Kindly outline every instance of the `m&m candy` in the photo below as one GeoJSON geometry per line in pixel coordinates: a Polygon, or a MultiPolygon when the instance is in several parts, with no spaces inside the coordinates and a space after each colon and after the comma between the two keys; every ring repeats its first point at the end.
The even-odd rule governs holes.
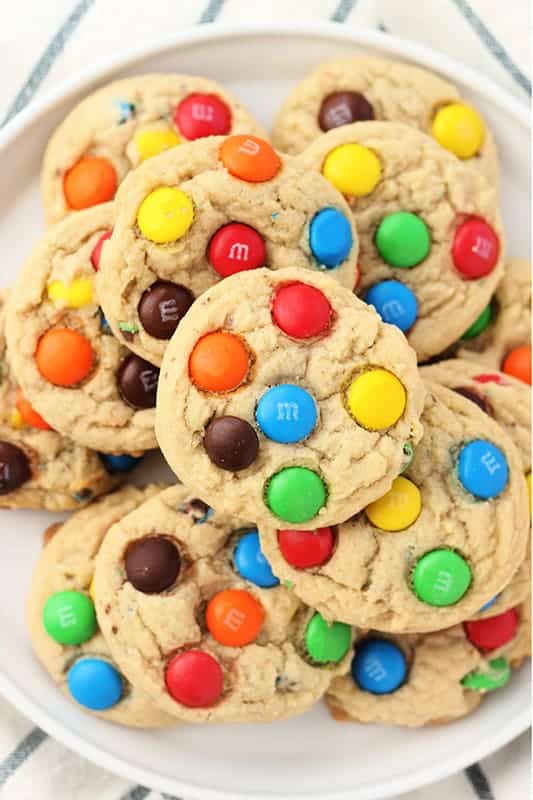
{"type": "Polygon", "coordinates": [[[311,434],[317,422],[318,414],[316,404],[311,394],[306,390],[296,385],[290,384],[280,384],[268,390],[259,400],[256,411],[256,420],[263,434],[274,441],[282,443],[293,443],[301,441],[311,434]]]}
{"type": "Polygon", "coordinates": [[[333,208],[325,208],[318,212],[311,221],[309,232],[309,244],[313,255],[319,263],[329,269],[333,269],[343,262],[349,254],[353,243],[352,230],[346,217],[339,211],[333,208]]]}
{"type": "Polygon", "coordinates": [[[266,265],[266,248],[264,239],[255,229],[248,225],[233,222],[219,228],[210,240],[207,251],[208,260],[216,272],[223,278],[241,271],[257,268],[266,265]]]}
{"type": "Polygon", "coordinates": [[[496,497],[503,492],[508,482],[509,470],[506,458],[502,450],[490,442],[482,439],[477,439],[463,446],[458,456],[458,478],[465,489],[478,498],[485,500],[496,497]]]}
{"type": "Polygon", "coordinates": [[[401,531],[414,523],[420,514],[422,504],[420,491],[412,481],[400,475],[393,482],[391,489],[383,496],[366,507],[365,513],[370,522],[375,526],[386,531],[401,531]]]}
{"type": "Polygon", "coordinates": [[[313,530],[279,530],[277,534],[280,551],[287,562],[292,566],[298,569],[307,569],[320,566],[327,562],[331,557],[334,549],[335,539],[334,531],[330,526],[313,530]]]}
{"type": "Polygon", "coordinates": [[[348,410],[356,422],[369,430],[383,430],[395,424],[401,417],[405,409],[407,398],[405,388],[396,376],[383,368],[365,370],[353,380],[348,388],[346,396],[348,410]]]}
{"type": "Polygon", "coordinates": [[[86,156],[73,165],[65,174],[63,184],[65,198],[69,207],[74,210],[79,210],[112,200],[115,194],[118,182],[115,170],[111,163],[104,158],[92,156],[86,156]]]}
{"type": "Polygon", "coordinates": [[[419,264],[427,257],[431,248],[431,236],[427,225],[418,215],[404,211],[399,211],[390,214],[382,219],[375,234],[375,244],[380,255],[387,264],[399,268],[411,268],[419,264]]]}
{"type": "Polygon", "coordinates": [[[282,164],[279,156],[269,143],[258,137],[250,135],[235,135],[227,138],[221,146],[219,155],[222,162],[227,169],[233,176],[252,183],[269,181],[280,171],[282,164]]]}
{"type": "Polygon", "coordinates": [[[328,153],[322,166],[322,172],[325,178],[339,191],[343,194],[357,197],[367,195],[375,189],[381,177],[381,163],[374,151],[357,143],[347,143],[339,146],[328,153]]]}
{"type": "Polygon", "coordinates": [[[351,629],[349,625],[339,622],[328,623],[319,613],[315,613],[308,623],[305,633],[305,643],[307,651],[312,660],[319,663],[338,662],[347,654],[351,644],[351,629]]]}
{"type": "Polygon", "coordinates": [[[219,331],[205,335],[199,339],[193,349],[189,358],[189,373],[192,381],[200,390],[212,392],[224,392],[233,390],[243,383],[247,376],[249,368],[249,356],[248,351],[241,338],[231,333],[223,331],[219,331]]]}
{"type": "Polygon", "coordinates": [[[308,339],[325,334],[330,326],[333,315],[333,310],[327,297],[318,289],[313,286],[298,282],[282,285],[275,293],[272,305],[272,317],[276,325],[289,336],[296,339],[308,339]]]}
{"type": "Polygon", "coordinates": [[[483,120],[477,111],[464,103],[455,102],[443,106],[437,111],[432,124],[432,131],[433,135],[440,145],[462,159],[468,159],[477,155],[483,144],[485,132],[483,120]]]}
{"type": "Polygon", "coordinates": [[[351,672],[354,682],[364,691],[379,695],[388,694],[396,691],[404,684],[407,674],[407,665],[406,658],[401,648],[392,642],[384,639],[368,639],[357,644],[355,653],[351,666],[351,672]]]}
{"type": "Polygon", "coordinates": [[[186,139],[191,140],[216,135],[225,135],[231,131],[231,112],[229,107],[221,98],[214,94],[195,92],[188,95],[179,103],[174,112],[173,117],[174,123],[179,131],[186,139]]]}
{"type": "Polygon", "coordinates": [[[523,345],[510,351],[503,360],[502,367],[503,372],[531,385],[532,356],[531,349],[531,345],[523,345]]]}
{"type": "Polygon", "coordinates": [[[483,619],[465,622],[463,626],[469,641],[482,651],[491,651],[503,646],[513,640],[517,634],[519,622],[519,617],[516,609],[509,609],[501,614],[491,617],[483,619]]]}
{"type": "Polygon", "coordinates": [[[228,589],[213,596],[209,602],[206,611],[206,624],[212,636],[223,645],[230,647],[242,647],[256,640],[264,620],[265,613],[261,604],[250,592],[240,589],[228,589]]]}
{"type": "Polygon", "coordinates": [[[173,699],[185,706],[192,708],[212,707],[219,699],[223,692],[224,680],[222,669],[218,661],[210,654],[202,650],[192,649],[174,656],[167,665],[165,676],[166,688],[173,699]]]}
{"type": "Polygon", "coordinates": [[[241,537],[235,549],[233,557],[235,567],[238,573],[246,580],[261,588],[273,588],[279,584],[279,580],[274,575],[271,567],[261,550],[260,545],[259,536],[257,530],[253,530],[241,537]]]}
{"type": "Polygon", "coordinates": [[[364,300],[374,307],[384,322],[396,325],[401,331],[406,332],[411,328],[417,319],[418,309],[418,302],[414,293],[411,289],[398,281],[388,280],[373,285],[366,293],[364,300]]]}
{"type": "Polygon", "coordinates": [[[101,658],[81,658],[70,668],[67,674],[67,686],[72,697],[81,705],[93,711],[104,711],[113,707],[121,700],[123,693],[123,683],[121,675],[113,665],[101,658]]]}
{"type": "Polygon", "coordinates": [[[303,523],[313,518],[325,504],[327,500],[327,490],[323,481],[317,473],[306,467],[295,466],[283,468],[268,481],[266,489],[266,502],[273,514],[282,520],[292,523],[303,523]]]}
{"type": "Polygon", "coordinates": [[[94,361],[94,353],[90,343],[83,335],[76,330],[68,328],[53,328],[44,333],[39,340],[35,354],[35,361],[40,374],[48,381],[56,386],[69,387],[78,384],[88,376],[92,369],[94,361]]]}
{"type": "Polygon", "coordinates": [[[472,573],[468,564],[462,556],[450,549],[442,548],[428,552],[417,561],[412,574],[412,586],[419,599],[429,605],[441,607],[452,605],[460,600],[467,592],[472,582],[472,573]]]}
{"type": "Polygon", "coordinates": [[[43,609],[43,624],[46,631],[53,640],[63,645],[78,645],[90,640],[97,630],[96,616],[93,602],[86,594],[76,591],[62,591],[54,594],[49,597],[43,609]]]}

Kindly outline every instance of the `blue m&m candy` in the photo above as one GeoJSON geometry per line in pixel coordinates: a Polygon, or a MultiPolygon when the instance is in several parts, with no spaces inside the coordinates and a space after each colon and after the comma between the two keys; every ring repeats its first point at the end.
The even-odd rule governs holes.
{"type": "Polygon", "coordinates": [[[256,421],[264,435],[274,441],[282,443],[294,443],[305,439],[314,429],[317,419],[317,407],[311,394],[300,387],[290,384],[279,384],[266,392],[259,400],[256,411],[256,421]]]}
{"type": "Polygon", "coordinates": [[[260,549],[259,535],[256,529],[245,534],[239,541],[234,552],[234,565],[239,574],[245,579],[262,588],[271,588],[279,584],[279,580],[274,576],[270,565],[260,549]]]}
{"type": "Polygon", "coordinates": [[[508,482],[509,472],[507,461],[505,455],[497,446],[486,440],[478,439],[470,442],[461,449],[458,460],[458,473],[459,479],[464,488],[476,497],[486,500],[498,496],[505,488],[508,482]]]}
{"type": "Polygon", "coordinates": [[[352,230],[346,217],[340,212],[333,208],[325,208],[316,214],[311,222],[309,232],[309,244],[313,255],[319,263],[329,269],[335,268],[347,258],[350,252],[353,242],[352,230]]]}
{"type": "Polygon", "coordinates": [[[416,321],[418,310],[418,303],[415,295],[410,288],[396,280],[386,280],[372,286],[365,295],[366,302],[374,307],[384,322],[396,325],[403,332],[408,331],[416,321]]]}
{"type": "Polygon", "coordinates": [[[483,612],[487,610],[493,606],[499,598],[500,594],[497,594],[491,599],[482,606],[479,610],[479,612],[483,612]]]}
{"type": "Polygon", "coordinates": [[[104,711],[114,706],[120,701],[123,691],[123,682],[120,674],[115,667],[105,660],[97,658],[80,658],[70,669],[67,676],[67,684],[71,695],[80,705],[95,711],[104,711]]]}
{"type": "Polygon", "coordinates": [[[394,692],[404,683],[407,672],[407,665],[405,655],[399,647],[391,642],[383,639],[369,639],[357,645],[356,652],[352,661],[351,670],[353,680],[363,690],[375,694],[386,694],[394,692]]]}
{"type": "Polygon", "coordinates": [[[100,454],[101,459],[110,473],[121,472],[129,472],[142,460],[143,456],[135,457],[128,454],[117,455],[105,454],[100,454]]]}

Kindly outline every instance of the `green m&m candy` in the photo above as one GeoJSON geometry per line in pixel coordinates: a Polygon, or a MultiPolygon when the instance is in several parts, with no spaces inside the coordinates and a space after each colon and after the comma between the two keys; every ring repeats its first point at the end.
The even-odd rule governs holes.
{"type": "Polygon", "coordinates": [[[338,662],[346,655],[351,645],[351,627],[344,623],[336,622],[328,624],[318,612],[310,619],[305,632],[305,643],[309,656],[317,663],[338,662]]]}
{"type": "Polygon", "coordinates": [[[416,563],[412,576],[412,583],[415,593],[420,600],[432,606],[449,606],[454,604],[462,598],[470,586],[472,579],[472,574],[469,566],[465,559],[456,552],[449,549],[437,549],[427,553],[416,563]]]}
{"type": "Polygon", "coordinates": [[[375,245],[380,255],[386,263],[394,267],[403,268],[411,268],[422,262],[430,252],[431,246],[431,237],[428,227],[420,217],[412,213],[400,211],[385,216],[381,221],[377,229],[375,237],[375,245]]]}
{"type": "Polygon", "coordinates": [[[488,670],[484,672],[479,671],[473,672],[464,677],[461,682],[464,687],[477,691],[493,691],[503,687],[508,683],[511,673],[511,668],[506,658],[501,657],[489,661],[488,670]]]}
{"type": "Polygon", "coordinates": [[[475,321],[465,332],[462,336],[462,340],[468,340],[476,337],[482,333],[490,324],[492,319],[492,308],[490,302],[481,313],[479,317],[475,321]]]}
{"type": "Polygon", "coordinates": [[[46,631],[53,640],[62,645],[78,645],[89,640],[95,633],[97,629],[97,621],[93,603],[87,595],[76,591],[64,591],[55,593],[48,598],[43,610],[43,624],[46,631]]]}
{"type": "Polygon", "coordinates": [[[295,466],[282,469],[271,478],[266,487],[266,502],[272,513],[282,520],[293,523],[303,523],[313,518],[326,503],[327,493],[324,483],[317,473],[308,468],[295,466]]]}

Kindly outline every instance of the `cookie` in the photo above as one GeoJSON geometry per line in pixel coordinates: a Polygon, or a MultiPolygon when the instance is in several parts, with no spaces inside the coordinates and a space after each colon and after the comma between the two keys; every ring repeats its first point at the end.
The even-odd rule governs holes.
{"type": "Polygon", "coordinates": [[[320,170],[348,199],[360,240],[359,264],[361,279],[357,290],[369,304],[374,305],[384,320],[400,327],[422,362],[440,353],[462,336],[485,308],[504,272],[504,238],[495,189],[478,173],[469,168],[423,133],[398,123],[362,122],[332,130],[315,140],[299,158],[307,168],[320,170]]]}
{"type": "Polygon", "coordinates": [[[325,700],[333,717],[342,721],[389,724],[411,727],[448,722],[467,715],[477,708],[486,694],[504,687],[511,677],[511,668],[518,668],[523,660],[531,654],[529,600],[520,607],[481,623],[466,623],[438,633],[384,637],[372,632],[357,642],[349,674],[334,680],[325,700]]]}
{"type": "Polygon", "coordinates": [[[159,365],[170,337],[196,297],[224,277],[263,266],[275,269],[291,266],[324,271],[352,290],[355,284],[358,244],[349,209],[341,195],[315,170],[305,169],[291,158],[279,155],[267,142],[256,137],[237,136],[225,138],[217,137],[184,145],[145,163],[125,180],[117,196],[117,215],[113,236],[104,251],[98,281],[104,312],[116,336],[143,358],[159,365]]]}
{"type": "Polygon", "coordinates": [[[491,183],[497,184],[499,168],[496,146],[490,130],[479,112],[462,99],[457,88],[432,72],[403,62],[364,56],[343,58],[321,65],[299,83],[285,101],[274,124],[273,141],[281,150],[293,154],[299,153],[322,133],[347,124],[372,120],[406,124],[434,137],[438,144],[485,175],[491,183]]]}
{"type": "Polygon", "coordinates": [[[55,223],[74,210],[79,210],[113,199],[117,188],[128,172],[150,157],[184,142],[207,136],[234,133],[264,134],[264,129],[236,98],[229,94],[216,82],[199,77],[174,74],[153,74],[120,79],[100,88],[81,101],[67,116],[51,136],[44,157],[41,176],[41,188],[47,224],[55,223]]]}
{"type": "Polygon", "coordinates": [[[460,358],[470,359],[477,363],[503,372],[531,385],[531,263],[524,259],[508,259],[506,266],[506,271],[492,299],[475,322],[460,341],[457,353],[460,358]]]}
{"type": "Polygon", "coordinates": [[[43,509],[58,511],[80,508],[93,498],[110,490],[116,482],[95,452],[73,442],[50,428],[47,422],[36,412],[25,398],[13,377],[6,351],[5,338],[5,308],[8,292],[4,289],[0,294],[0,508],[43,509]]]}
{"type": "Polygon", "coordinates": [[[91,582],[93,577],[95,557],[108,530],[112,525],[160,490],[154,486],[141,490],[128,486],[90,505],[56,526],[49,533],[33,575],[27,607],[27,625],[35,652],[55,683],[59,685],[63,692],[86,710],[108,720],[130,726],[158,727],[176,722],[156,707],[147,694],[130,684],[113,661],[107,644],[98,627],[92,596],[91,582]]]}
{"type": "Polygon", "coordinates": [[[194,486],[207,503],[236,516],[296,528],[305,523],[328,525],[343,520],[386,492],[403,466],[405,442],[415,445],[423,433],[419,422],[424,400],[424,387],[418,375],[415,355],[398,329],[382,323],[376,312],[330,278],[299,269],[261,270],[234,276],[211,288],[195,302],[170,342],[162,365],[155,428],[167,463],[186,484],[194,474],[194,486]]]}
{"type": "Polygon", "coordinates": [[[427,383],[428,393],[422,420],[424,434],[403,474],[395,480],[389,492],[341,525],[295,531],[259,524],[261,547],[280,580],[290,580],[294,593],[328,619],[337,619],[364,628],[397,633],[422,633],[446,628],[472,616],[508,584],[524,558],[529,534],[527,487],[519,454],[507,434],[471,401],[437,384],[427,383]]]}
{"type": "Polygon", "coordinates": [[[190,722],[267,721],[303,712],[324,694],[333,677],[346,671],[352,639],[350,626],[339,624],[328,626],[320,616],[300,603],[292,592],[277,581],[260,551],[255,526],[215,512],[181,486],[174,486],[150,500],[113,526],[98,555],[94,581],[97,617],[116,661],[133,683],[149,693],[164,712],[190,722]]]}
{"type": "Polygon", "coordinates": [[[113,222],[113,205],[105,204],[70,216],[48,231],[30,254],[11,294],[7,314],[6,334],[12,369],[26,397],[52,427],[77,442],[105,453],[135,453],[156,447],[154,427],[158,370],[129,351],[112,335],[101,312],[94,285],[95,272],[98,268],[103,242],[113,222]]]}

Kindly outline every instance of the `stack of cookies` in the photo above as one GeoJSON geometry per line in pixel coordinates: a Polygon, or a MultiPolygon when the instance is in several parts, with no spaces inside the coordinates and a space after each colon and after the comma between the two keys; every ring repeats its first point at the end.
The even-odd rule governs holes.
{"type": "Polygon", "coordinates": [[[323,698],[335,719],[417,726],[456,719],[475,710],[489,692],[503,688],[530,651],[530,263],[508,257],[498,198],[498,158],[492,135],[478,112],[441,78],[411,65],[357,56],[321,66],[296,87],[279,112],[271,138],[235,98],[215,82],[184,75],[135,76],[103,87],[80,103],[54,133],[45,153],[41,184],[48,230],[29,255],[14,287],[0,297],[0,506],[78,511],[48,528],[28,600],[28,626],[34,650],[53,679],[80,706],[113,722],[152,728],[179,723],[274,720],[303,712],[323,698]],[[147,451],[160,449],[178,481],[165,487],[137,466],[147,451]]]}

